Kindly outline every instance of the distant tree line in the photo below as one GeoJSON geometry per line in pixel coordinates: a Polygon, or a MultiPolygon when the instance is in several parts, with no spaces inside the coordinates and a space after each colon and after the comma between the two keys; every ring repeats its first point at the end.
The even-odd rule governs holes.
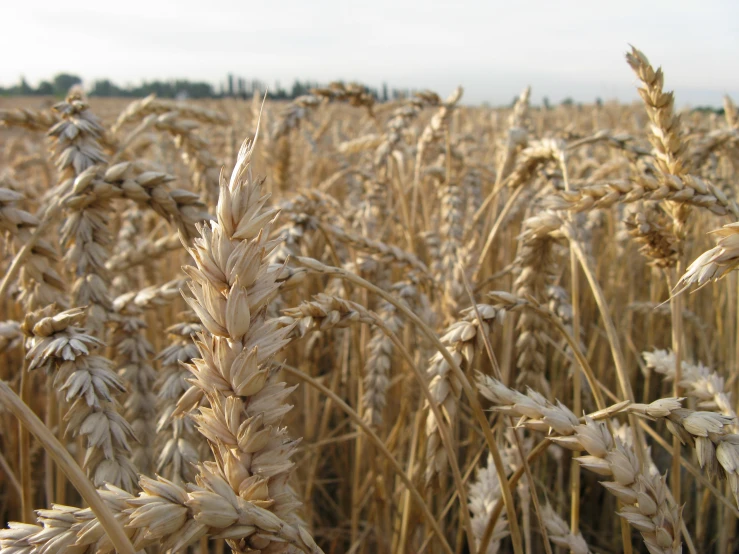
{"type": "MultiPolygon", "coordinates": [[[[109,79],[97,79],[87,91],[90,96],[101,97],[143,97],[153,93],[162,98],[225,98],[229,97],[246,99],[252,97],[255,93],[262,94],[268,89],[270,99],[283,100],[291,100],[308,93],[311,89],[324,86],[319,82],[295,80],[289,89],[283,88],[278,81],[273,87],[257,79],[248,79],[228,74],[225,80],[220,83],[217,89],[210,83],[202,81],[192,81],[185,79],[145,81],[138,85],[119,86],[109,79]]],[[[28,84],[25,78],[21,77],[18,84],[5,88],[0,86],[0,96],[49,96],[64,97],[71,87],[82,82],[81,77],[68,73],[59,73],[50,80],[42,80],[36,88],[28,84]]],[[[416,89],[390,89],[385,82],[380,90],[367,87],[367,91],[380,102],[405,98],[415,93],[416,89]]],[[[724,109],[707,106],[696,106],[693,111],[714,113],[720,115],[724,114],[724,109]]],[[[559,103],[564,106],[581,106],[568,96],[559,103]]],[[[543,109],[548,110],[553,107],[548,98],[544,97],[542,103],[543,109]]],[[[595,105],[603,106],[602,98],[596,98],[595,105]]],[[[515,105],[518,95],[511,101],[511,106],[515,105]]]]}
{"type": "MultiPolygon", "coordinates": [[[[252,97],[255,93],[262,94],[268,89],[270,99],[293,99],[308,93],[311,89],[323,86],[317,82],[296,80],[289,89],[282,87],[279,82],[272,87],[257,79],[248,79],[230,74],[216,88],[211,83],[184,79],[144,81],[140,84],[121,86],[108,79],[97,79],[87,89],[89,96],[104,97],[142,97],[154,93],[161,98],[221,98],[230,97],[247,99],[252,97]]],[[[63,97],[72,86],[83,83],[79,76],[67,73],[59,73],[50,80],[42,80],[35,89],[22,76],[17,84],[6,88],[0,87],[0,96],[50,96],[63,97]]],[[[416,91],[408,89],[390,89],[386,83],[380,90],[367,87],[367,91],[379,101],[393,100],[407,97],[416,91]]]]}
{"type": "Polygon", "coordinates": [[[7,96],[21,95],[26,96],[32,96],[34,95],[45,96],[49,95],[62,96],[73,86],[83,81],[77,76],[65,73],[60,73],[51,80],[42,80],[37,88],[31,87],[23,76],[20,78],[19,83],[7,88],[0,87],[0,95],[7,96]]]}

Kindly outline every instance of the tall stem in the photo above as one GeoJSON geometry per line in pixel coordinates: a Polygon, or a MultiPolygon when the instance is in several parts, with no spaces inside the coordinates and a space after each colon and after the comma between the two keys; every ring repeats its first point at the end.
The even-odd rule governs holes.
{"type": "MultiPolygon", "coordinates": [[[[574,450],[570,464],[570,494],[571,498],[570,515],[570,530],[573,535],[577,535],[579,531],[580,507],[580,467],[576,459],[582,452],[574,450]]],[[[571,286],[572,330],[575,341],[579,341],[581,335],[579,293],[579,269],[576,255],[574,251],[569,249],[571,286]]],[[[582,388],[581,375],[579,371],[573,371],[573,412],[578,416],[582,410],[582,388]]],[[[565,191],[571,191],[570,187],[565,151],[561,151],[559,162],[563,176],[565,191]]]]}
{"type": "MultiPolygon", "coordinates": [[[[21,502],[22,518],[25,523],[34,523],[33,512],[30,449],[30,436],[28,430],[22,421],[19,421],[19,460],[21,489],[22,493],[21,498],[21,502]]],[[[26,367],[25,359],[24,361],[21,375],[20,388],[20,398],[23,403],[27,405],[29,404],[31,376],[26,367]]]]}
{"type": "MultiPolygon", "coordinates": [[[[682,336],[683,332],[682,309],[683,295],[670,295],[671,317],[671,329],[672,348],[674,353],[675,363],[673,386],[673,394],[676,398],[681,396],[681,391],[683,348],[682,336]]],[[[672,449],[671,491],[676,503],[680,504],[681,494],[680,464],[681,442],[677,437],[673,437],[672,449]]],[[[670,273],[665,272],[669,290],[673,290],[678,278],[682,273],[679,260],[670,279],[670,273]]]]}
{"type": "MultiPolygon", "coordinates": [[[[629,380],[625,360],[616,329],[611,316],[606,298],[591,268],[585,253],[569,228],[565,225],[565,231],[568,237],[571,251],[574,252],[586,277],[596,301],[607,335],[621,391],[625,398],[632,402],[636,400],[629,380]]],[[[635,415],[629,414],[629,422],[635,436],[635,450],[641,466],[646,468],[644,449],[645,441],[643,433],[637,423],[635,415]]]]}

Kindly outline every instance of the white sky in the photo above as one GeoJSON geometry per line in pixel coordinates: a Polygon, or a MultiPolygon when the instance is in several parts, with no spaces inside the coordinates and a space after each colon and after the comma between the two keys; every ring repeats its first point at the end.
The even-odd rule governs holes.
{"type": "Polygon", "coordinates": [[[220,83],[228,72],[288,87],[297,78],[327,82],[335,79],[356,80],[378,88],[384,80],[393,88],[430,88],[445,96],[458,84],[465,86],[465,103],[508,103],[527,84],[532,85],[532,100],[537,103],[546,95],[554,103],[569,95],[580,101],[636,98],[634,77],[623,56],[630,42],[646,53],[654,65],[664,66],[667,89],[675,89],[678,104],[720,104],[723,93],[739,98],[739,1],[541,1],[497,1],[379,0],[358,2],[351,0],[183,0],[167,2],[156,0],[53,0],[1,0],[0,13],[4,28],[0,34],[0,85],[16,84],[21,74],[35,87],[40,80],[62,71],[78,74],[89,84],[96,78],[108,77],[118,84],[179,77],[220,83]]]}

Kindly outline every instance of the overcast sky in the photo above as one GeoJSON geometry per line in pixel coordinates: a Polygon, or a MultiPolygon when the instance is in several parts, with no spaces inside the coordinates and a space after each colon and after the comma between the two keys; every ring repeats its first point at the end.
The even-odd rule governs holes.
{"type": "Polygon", "coordinates": [[[325,82],[338,79],[359,81],[377,87],[384,81],[397,88],[430,88],[445,96],[458,84],[465,86],[465,103],[508,103],[526,84],[532,85],[532,100],[538,104],[545,95],[554,103],[568,96],[580,101],[617,98],[626,101],[636,99],[634,77],[623,56],[630,42],[645,52],[655,66],[662,65],[666,74],[666,88],[675,90],[678,104],[720,104],[725,92],[739,100],[739,1],[582,1],[530,0],[441,2],[436,0],[381,0],[357,2],[352,0],[182,0],[166,2],[155,0],[71,0],[65,1],[1,0],[0,11],[3,27],[0,37],[0,85],[16,84],[22,74],[33,85],[62,71],[78,74],[88,83],[105,76],[120,84],[177,77],[210,81],[217,86],[229,72],[288,87],[295,78],[325,82]]]}

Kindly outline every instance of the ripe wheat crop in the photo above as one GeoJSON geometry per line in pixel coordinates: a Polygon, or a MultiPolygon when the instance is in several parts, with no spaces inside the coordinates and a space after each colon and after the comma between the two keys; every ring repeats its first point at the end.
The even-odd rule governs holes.
{"type": "Polygon", "coordinates": [[[635,48],[626,53],[642,102],[532,107],[528,87],[509,110],[464,106],[461,86],[445,97],[429,91],[381,104],[361,86],[335,83],[287,103],[227,99],[193,102],[146,98],[132,102],[90,99],[79,89],[53,105],[28,98],[0,102],[0,508],[7,524],[0,532],[0,554],[217,553],[491,553],[736,552],[739,491],[739,378],[739,209],[736,204],[739,157],[739,120],[728,96],[722,114],[678,110],[666,76],[635,48]]]}

